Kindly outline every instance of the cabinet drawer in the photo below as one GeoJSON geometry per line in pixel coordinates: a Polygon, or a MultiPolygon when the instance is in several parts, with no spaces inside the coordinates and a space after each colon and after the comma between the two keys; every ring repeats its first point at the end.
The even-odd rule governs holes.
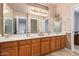
{"type": "Polygon", "coordinates": [[[12,47],[10,48],[5,48],[1,50],[1,56],[18,56],[18,48],[16,47],[12,47]]]}
{"type": "Polygon", "coordinates": [[[0,43],[1,48],[11,47],[16,46],[17,46],[17,42],[2,42],[4,43],[0,43]]]}
{"type": "Polygon", "coordinates": [[[45,41],[50,41],[50,38],[42,38],[41,40],[42,42],[45,41]]]}
{"type": "Polygon", "coordinates": [[[31,40],[22,40],[24,41],[19,41],[18,44],[21,45],[31,44],[31,40]]]}
{"type": "Polygon", "coordinates": [[[39,43],[40,41],[40,39],[34,39],[33,38],[32,43],[39,43]]]}

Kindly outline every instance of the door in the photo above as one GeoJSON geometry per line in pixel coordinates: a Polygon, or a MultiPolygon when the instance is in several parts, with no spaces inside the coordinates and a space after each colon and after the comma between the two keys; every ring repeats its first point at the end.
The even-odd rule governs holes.
{"type": "Polygon", "coordinates": [[[43,41],[45,42],[41,42],[41,54],[44,54],[50,52],[50,41],[43,41]]]}
{"type": "Polygon", "coordinates": [[[32,43],[32,55],[35,56],[40,55],[40,43],[32,43]]]}
{"type": "Polygon", "coordinates": [[[63,48],[65,47],[65,41],[66,37],[65,36],[61,36],[61,44],[60,44],[62,49],[63,48]]]}
{"type": "Polygon", "coordinates": [[[53,37],[51,37],[51,51],[54,51],[56,46],[55,47],[56,42],[55,44],[55,38],[53,37]]]}
{"type": "Polygon", "coordinates": [[[70,35],[71,39],[71,45],[70,43],[71,47],[71,50],[74,50],[74,24],[75,26],[74,21],[75,20],[74,13],[75,12],[74,9],[78,6],[79,6],[79,5],[76,5],[77,6],[73,6],[73,8],[71,10],[71,19],[72,17],[71,22],[71,33],[70,31],[71,37],[70,35]]]}
{"type": "Polygon", "coordinates": [[[30,56],[31,54],[31,46],[29,45],[25,45],[23,46],[19,46],[19,56],[30,56]]]}
{"type": "Polygon", "coordinates": [[[56,43],[56,50],[60,49],[60,37],[58,36],[55,37],[56,43]]]}

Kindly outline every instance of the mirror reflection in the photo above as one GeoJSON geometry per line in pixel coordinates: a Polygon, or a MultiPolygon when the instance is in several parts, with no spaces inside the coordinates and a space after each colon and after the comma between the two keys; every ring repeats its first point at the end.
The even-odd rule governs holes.
{"type": "Polygon", "coordinates": [[[33,19],[31,19],[31,33],[37,33],[37,20],[33,19]]]}
{"type": "Polygon", "coordinates": [[[5,33],[8,34],[12,34],[12,20],[10,19],[6,19],[5,22],[5,33]]]}
{"type": "Polygon", "coordinates": [[[62,31],[62,21],[61,17],[56,17],[56,20],[54,22],[54,32],[58,33],[62,31]]]}
{"type": "Polygon", "coordinates": [[[49,32],[48,27],[49,29],[48,23],[48,19],[46,19],[45,22],[45,33],[48,33],[49,32]]]}
{"type": "Polygon", "coordinates": [[[26,25],[27,22],[26,19],[20,18],[18,19],[17,20],[17,34],[26,34],[27,29],[26,31],[27,26],[26,28],[27,23],[26,25]]]}
{"type": "MultiPolygon", "coordinates": [[[[62,20],[60,16],[56,17],[55,18],[53,22],[53,19],[50,19],[48,14],[49,10],[47,9],[42,8],[40,7],[36,7],[31,5],[25,4],[17,4],[13,3],[15,4],[3,4],[3,22],[4,24],[3,29],[3,33],[6,34],[24,34],[31,33],[29,34],[34,33],[39,33],[37,34],[42,33],[49,33],[50,31],[50,33],[54,30],[55,33],[58,33],[62,31],[62,20]]],[[[0,22],[2,22],[1,19],[0,22]]],[[[1,14],[1,10],[0,12],[1,14]]]]}
{"type": "Polygon", "coordinates": [[[4,34],[12,34],[13,32],[13,11],[7,4],[3,4],[3,15],[4,27],[4,34]]]}

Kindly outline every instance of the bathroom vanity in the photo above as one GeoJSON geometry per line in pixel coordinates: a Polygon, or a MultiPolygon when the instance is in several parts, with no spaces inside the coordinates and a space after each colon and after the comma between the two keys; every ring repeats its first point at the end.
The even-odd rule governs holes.
{"type": "Polygon", "coordinates": [[[42,37],[44,36],[40,36],[33,38],[34,37],[30,38],[23,39],[17,40],[19,39],[13,40],[7,40],[9,41],[3,40],[5,41],[0,42],[0,55],[3,56],[37,56],[44,55],[48,53],[50,53],[57,50],[62,49],[66,46],[65,45],[66,35],[56,35],[52,36],[46,36],[42,37]]]}
{"type": "Polygon", "coordinates": [[[1,33],[0,34],[3,36],[1,37],[0,38],[0,55],[3,56],[35,56],[44,55],[48,53],[50,53],[57,50],[61,49],[65,47],[66,34],[61,34],[62,32],[62,18],[58,17],[57,18],[53,16],[56,16],[51,14],[51,17],[54,17],[54,20],[53,18],[51,19],[49,15],[49,11],[48,7],[40,8],[44,6],[39,7],[31,6],[33,5],[19,4],[10,4],[6,3],[8,4],[3,4],[2,8],[3,6],[2,21],[3,25],[1,26],[0,27],[3,27],[3,29],[1,28],[2,30],[0,32],[3,32],[1,33]],[[29,6],[25,8],[25,7],[23,8],[25,9],[19,9],[19,7],[23,7],[21,6],[29,6]],[[34,34],[36,35],[31,35],[34,34]],[[51,34],[52,33],[54,34],[51,34]]]}

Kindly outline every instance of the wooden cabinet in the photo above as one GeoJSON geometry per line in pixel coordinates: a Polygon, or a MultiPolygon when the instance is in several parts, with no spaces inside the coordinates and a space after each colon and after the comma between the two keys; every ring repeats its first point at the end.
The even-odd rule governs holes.
{"type": "Polygon", "coordinates": [[[65,43],[66,37],[65,35],[60,35],[62,36],[57,36],[49,37],[39,38],[27,40],[23,40],[10,42],[4,42],[0,43],[0,55],[3,56],[32,56],[30,55],[35,56],[42,55],[47,53],[51,53],[49,52],[57,50],[64,48],[65,47],[65,43]]]}
{"type": "Polygon", "coordinates": [[[1,43],[0,44],[0,49],[1,51],[0,55],[3,56],[18,56],[18,51],[17,42],[3,42],[1,43]]]}
{"type": "Polygon", "coordinates": [[[65,42],[66,36],[64,35],[60,35],[62,36],[57,36],[55,37],[56,43],[56,50],[61,49],[59,48],[64,48],[65,46],[65,42]]]}
{"type": "Polygon", "coordinates": [[[33,39],[32,42],[32,55],[35,56],[40,55],[40,39],[33,39]]]}
{"type": "Polygon", "coordinates": [[[4,48],[13,47],[17,46],[17,42],[3,42],[1,43],[0,44],[0,48],[4,48]]]}
{"type": "Polygon", "coordinates": [[[55,41],[55,37],[51,37],[51,51],[55,51],[56,48],[55,43],[56,45],[55,41]]]}
{"type": "Polygon", "coordinates": [[[64,35],[62,36],[61,37],[61,41],[60,39],[61,45],[60,43],[62,49],[63,48],[65,47],[65,42],[66,36],[64,35]]]}
{"type": "Polygon", "coordinates": [[[24,46],[19,46],[19,56],[30,56],[31,54],[31,46],[29,45],[22,45],[24,46]]]}
{"type": "Polygon", "coordinates": [[[56,50],[60,49],[60,38],[61,40],[60,36],[55,36],[55,39],[56,43],[55,41],[56,46],[56,50]]]}
{"type": "Polygon", "coordinates": [[[49,52],[50,52],[50,38],[44,38],[42,39],[41,40],[41,54],[45,54],[49,52]]]}
{"type": "Polygon", "coordinates": [[[26,40],[22,41],[19,41],[18,43],[19,47],[18,45],[19,49],[19,56],[30,56],[31,54],[31,40],[26,40]]]}
{"type": "Polygon", "coordinates": [[[18,56],[18,48],[16,47],[9,47],[11,48],[7,48],[1,49],[1,56],[18,56]]]}

